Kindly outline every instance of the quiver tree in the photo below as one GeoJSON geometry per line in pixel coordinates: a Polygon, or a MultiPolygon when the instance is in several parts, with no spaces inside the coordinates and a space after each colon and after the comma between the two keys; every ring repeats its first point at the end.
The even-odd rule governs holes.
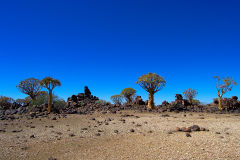
{"type": "Polygon", "coordinates": [[[133,100],[136,93],[136,90],[132,88],[126,88],[122,90],[121,95],[126,99],[127,103],[132,103],[133,100]]]}
{"type": "Polygon", "coordinates": [[[233,80],[232,76],[231,78],[228,77],[224,78],[226,77],[219,78],[218,76],[214,76],[216,82],[216,86],[218,95],[218,107],[221,111],[223,109],[222,102],[222,98],[224,94],[232,90],[232,88],[236,85],[238,84],[233,80]]]}
{"type": "Polygon", "coordinates": [[[196,96],[198,93],[195,89],[192,89],[190,88],[186,90],[183,92],[184,97],[189,100],[189,101],[192,105],[193,100],[196,96]]]}
{"type": "Polygon", "coordinates": [[[57,86],[61,86],[61,82],[58,80],[54,79],[50,77],[47,77],[43,79],[40,83],[43,87],[47,89],[49,93],[48,102],[48,112],[51,112],[53,100],[53,89],[57,86]]]}
{"type": "Polygon", "coordinates": [[[20,81],[20,82],[17,86],[17,87],[21,92],[30,96],[32,100],[35,100],[39,93],[42,88],[42,86],[40,84],[40,80],[33,78],[29,78],[27,79],[26,79],[22,81],[20,81]]]}
{"type": "Polygon", "coordinates": [[[154,107],[154,94],[159,91],[165,86],[166,82],[163,77],[160,76],[154,73],[150,73],[143,75],[140,77],[139,77],[137,82],[135,83],[138,84],[149,93],[148,108],[149,109],[153,109],[154,107]]]}
{"type": "Polygon", "coordinates": [[[123,96],[121,95],[114,95],[109,98],[114,102],[112,103],[116,104],[121,105],[123,101],[123,96]]]}

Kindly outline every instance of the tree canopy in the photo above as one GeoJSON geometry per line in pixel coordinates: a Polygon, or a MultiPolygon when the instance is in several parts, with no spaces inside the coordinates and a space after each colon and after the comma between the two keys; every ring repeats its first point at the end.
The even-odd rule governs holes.
{"type": "Polygon", "coordinates": [[[126,88],[122,90],[121,95],[124,96],[128,103],[132,102],[136,93],[136,90],[130,87],[128,88],[126,88]]]}
{"type": "Polygon", "coordinates": [[[137,82],[135,83],[138,84],[144,89],[148,92],[151,93],[155,93],[159,91],[165,86],[166,82],[163,77],[160,76],[155,73],[150,73],[143,75],[140,77],[139,77],[137,82]]]}
{"type": "Polygon", "coordinates": [[[40,83],[43,87],[49,90],[53,90],[56,86],[61,86],[61,82],[58,80],[51,77],[47,77],[43,79],[40,83]]]}
{"type": "Polygon", "coordinates": [[[109,98],[113,101],[114,104],[120,104],[120,106],[123,102],[123,96],[121,95],[114,95],[109,98]]]}
{"type": "Polygon", "coordinates": [[[23,93],[28,95],[34,100],[39,93],[42,88],[42,86],[40,84],[40,80],[33,78],[30,78],[26,79],[22,81],[20,81],[20,82],[17,86],[18,89],[23,93]]]}

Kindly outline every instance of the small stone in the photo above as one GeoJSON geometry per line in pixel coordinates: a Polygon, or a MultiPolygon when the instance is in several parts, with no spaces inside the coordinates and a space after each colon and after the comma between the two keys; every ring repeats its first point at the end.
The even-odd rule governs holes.
{"type": "Polygon", "coordinates": [[[35,136],[33,135],[31,135],[30,138],[35,138],[35,136]]]}
{"type": "Polygon", "coordinates": [[[177,127],[176,128],[176,132],[182,131],[181,128],[177,127]]]}
{"type": "Polygon", "coordinates": [[[55,117],[53,117],[52,120],[57,120],[57,118],[55,117]]]}
{"type": "Polygon", "coordinates": [[[119,133],[119,131],[118,130],[114,130],[114,133],[119,133]]]}
{"type": "Polygon", "coordinates": [[[168,131],[168,134],[173,134],[173,132],[172,131],[168,131]]]}
{"type": "Polygon", "coordinates": [[[190,133],[186,133],[186,137],[192,137],[190,133]]]}
{"type": "Polygon", "coordinates": [[[101,136],[101,134],[99,133],[94,134],[97,136],[101,136]]]}
{"type": "Polygon", "coordinates": [[[191,132],[191,128],[190,127],[186,128],[187,127],[183,127],[180,129],[184,132],[191,132]]]}
{"type": "Polygon", "coordinates": [[[68,135],[71,137],[74,137],[76,135],[72,133],[68,135]]]}
{"type": "Polygon", "coordinates": [[[49,158],[47,159],[49,160],[58,160],[55,158],[51,157],[49,158]]]}
{"type": "Polygon", "coordinates": [[[27,150],[29,148],[25,146],[25,147],[20,148],[23,150],[27,150]]]}
{"type": "Polygon", "coordinates": [[[133,129],[131,129],[130,132],[135,132],[135,130],[133,129]]]}
{"type": "Polygon", "coordinates": [[[88,130],[88,128],[82,128],[82,130],[88,130]]]}
{"type": "Polygon", "coordinates": [[[222,134],[220,132],[216,132],[216,134],[222,134]]]}

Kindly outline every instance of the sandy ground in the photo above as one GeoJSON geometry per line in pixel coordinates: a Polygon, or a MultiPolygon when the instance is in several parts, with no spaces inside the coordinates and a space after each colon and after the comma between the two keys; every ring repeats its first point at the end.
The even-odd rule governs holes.
{"type": "Polygon", "coordinates": [[[144,113],[139,113],[132,111],[123,111],[125,112],[114,114],[104,114],[96,113],[92,115],[68,115],[67,118],[57,118],[57,120],[51,120],[56,115],[51,115],[51,119],[41,118],[28,120],[23,118],[12,121],[0,121],[0,130],[5,130],[6,132],[0,131],[0,159],[3,160],[47,160],[51,157],[60,160],[126,160],[145,160],[166,159],[170,160],[189,159],[240,159],[240,116],[235,115],[187,113],[185,118],[184,113],[168,113],[169,117],[161,116],[164,114],[144,113]],[[178,127],[188,127],[195,124],[206,128],[210,131],[194,132],[190,133],[192,137],[187,137],[185,132],[174,132],[170,135],[169,131],[173,131],[178,127]],[[124,117],[125,114],[133,115],[132,116],[124,117]],[[36,138],[29,138],[32,134],[36,138]],[[130,131],[134,128],[134,132],[130,131]]]}

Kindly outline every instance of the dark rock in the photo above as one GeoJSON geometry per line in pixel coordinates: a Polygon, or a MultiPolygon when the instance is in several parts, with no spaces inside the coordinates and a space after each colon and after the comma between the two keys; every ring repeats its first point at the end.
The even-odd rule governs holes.
{"type": "Polygon", "coordinates": [[[30,138],[35,138],[35,136],[33,135],[31,135],[30,138]]]}
{"type": "Polygon", "coordinates": [[[90,97],[91,95],[91,93],[88,87],[86,85],[84,88],[84,92],[85,96],[90,97]]]}
{"type": "Polygon", "coordinates": [[[192,137],[190,133],[186,133],[186,137],[192,137]]]}
{"type": "Polygon", "coordinates": [[[52,120],[57,120],[57,118],[55,117],[53,117],[52,120]]]}
{"type": "Polygon", "coordinates": [[[99,133],[94,134],[97,136],[101,136],[101,134],[99,133]]]}
{"type": "Polygon", "coordinates": [[[135,130],[133,129],[131,129],[130,132],[135,132],[135,130]]]}
{"type": "Polygon", "coordinates": [[[114,130],[114,133],[119,133],[119,131],[118,130],[114,130]]]}
{"type": "Polygon", "coordinates": [[[145,103],[142,99],[141,96],[137,96],[133,102],[133,104],[138,105],[145,105],[145,103]]]}
{"type": "Polygon", "coordinates": [[[72,133],[68,135],[71,137],[74,137],[76,135],[72,133]]]}
{"type": "Polygon", "coordinates": [[[51,157],[49,158],[47,159],[49,160],[58,160],[55,158],[51,157]]]}
{"type": "Polygon", "coordinates": [[[191,127],[185,128],[187,127],[183,127],[182,126],[181,131],[186,132],[191,132],[191,127]]]}
{"type": "Polygon", "coordinates": [[[194,125],[190,127],[191,129],[191,131],[200,131],[200,127],[198,125],[194,125]]]}

